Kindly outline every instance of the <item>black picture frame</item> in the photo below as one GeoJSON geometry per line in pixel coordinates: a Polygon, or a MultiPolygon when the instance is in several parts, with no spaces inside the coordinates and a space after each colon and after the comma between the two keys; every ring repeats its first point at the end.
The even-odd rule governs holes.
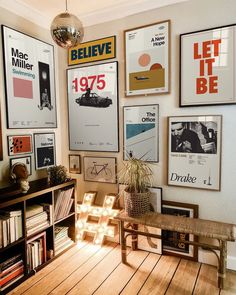
{"type": "MultiPolygon", "coordinates": [[[[198,261],[198,249],[196,246],[178,242],[174,241],[179,239],[179,241],[183,240],[187,241],[198,242],[198,237],[194,235],[190,234],[181,233],[173,231],[162,230],[162,248],[163,254],[171,255],[176,256],[195,261],[198,261]]],[[[176,215],[180,216],[184,216],[194,218],[198,218],[198,205],[194,204],[183,203],[163,200],[162,203],[162,214],[176,215]]]]}
{"type": "Polygon", "coordinates": [[[235,93],[236,89],[235,82],[235,62],[233,61],[236,51],[234,44],[234,38],[236,30],[236,24],[222,26],[180,34],[180,68],[179,103],[180,107],[204,106],[236,104],[236,97],[235,93]]]}
{"type": "Polygon", "coordinates": [[[32,163],[31,156],[21,156],[23,157],[18,157],[10,158],[10,167],[11,167],[16,163],[22,163],[26,165],[27,167],[29,177],[31,174],[32,176],[32,163]]]}

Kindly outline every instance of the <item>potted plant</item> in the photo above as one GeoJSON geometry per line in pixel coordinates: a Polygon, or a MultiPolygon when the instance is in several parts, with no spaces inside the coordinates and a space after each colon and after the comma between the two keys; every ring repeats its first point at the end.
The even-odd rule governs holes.
{"type": "Polygon", "coordinates": [[[66,167],[62,166],[63,165],[59,165],[57,166],[52,166],[48,168],[48,174],[49,182],[51,185],[55,185],[63,183],[67,181],[68,179],[67,175],[67,171],[66,167]]]}
{"type": "Polygon", "coordinates": [[[150,211],[150,192],[148,188],[152,185],[152,177],[153,173],[151,168],[150,168],[148,163],[143,161],[141,158],[139,159],[133,157],[129,157],[127,161],[123,163],[124,167],[120,170],[118,174],[119,182],[126,185],[124,192],[124,198],[125,210],[129,217],[136,217],[141,215],[150,211]]]}

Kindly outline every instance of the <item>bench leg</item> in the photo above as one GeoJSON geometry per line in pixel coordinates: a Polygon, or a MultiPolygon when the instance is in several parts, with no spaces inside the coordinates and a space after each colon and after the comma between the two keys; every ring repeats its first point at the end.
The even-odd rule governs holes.
{"type": "Polygon", "coordinates": [[[224,280],[226,276],[226,270],[227,252],[227,242],[225,241],[221,241],[220,244],[220,255],[219,259],[218,276],[218,287],[222,289],[224,288],[224,280]]]}
{"type": "Polygon", "coordinates": [[[126,241],[124,229],[124,222],[122,221],[119,222],[120,230],[120,235],[121,251],[121,257],[122,263],[126,263],[127,262],[126,253],[126,241]]]}
{"type": "MultiPolygon", "coordinates": [[[[132,234],[132,250],[137,250],[138,246],[138,235],[136,234],[132,234]]],[[[132,229],[134,230],[138,230],[138,225],[136,224],[132,224],[132,229]]]]}

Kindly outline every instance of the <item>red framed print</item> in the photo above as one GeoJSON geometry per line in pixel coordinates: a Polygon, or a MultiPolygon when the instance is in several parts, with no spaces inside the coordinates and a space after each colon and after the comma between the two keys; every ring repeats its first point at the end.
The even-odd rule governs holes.
{"type": "Polygon", "coordinates": [[[187,33],[180,35],[180,107],[228,104],[236,103],[236,94],[235,57],[236,55],[235,42],[236,24],[187,33]]]}
{"type": "Polygon", "coordinates": [[[8,149],[8,155],[11,156],[23,154],[31,153],[33,152],[32,143],[32,135],[9,135],[8,137],[7,135],[8,149]]]}

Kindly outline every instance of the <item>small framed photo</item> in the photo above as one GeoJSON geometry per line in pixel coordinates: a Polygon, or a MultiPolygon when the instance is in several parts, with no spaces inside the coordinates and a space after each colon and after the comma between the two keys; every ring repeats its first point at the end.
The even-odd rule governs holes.
{"type": "Polygon", "coordinates": [[[84,157],[84,180],[87,181],[101,182],[110,183],[117,183],[116,174],[116,158],[112,157],[84,157]]]}
{"type": "Polygon", "coordinates": [[[80,155],[73,154],[74,155],[70,154],[72,155],[69,155],[69,172],[75,174],[81,174],[81,159],[80,155]]]}
{"type": "Polygon", "coordinates": [[[11,168],[14,164],[18,163],[22,163],[26,165],[27,167],[27,168],[29,175],[32,175],[32,171],[31,156],[23,156],[25,157],[10,158],[10,166],[11,168]]]}
{"type": "Polygon", "coordinates": [[[236,24],[182,34],[180,36],[180,107],[228,104],[236,104],[235,61],[234,62],[236,53],[235,42],[236,24]]]}
{"type": "Polygon", "coordinates": [[[126,106],[123,108],[124,114],[124,160],[126,160],[131,156],[136,158],[140,158],[145,161],[150,162],[159,162],[159,105],[143,105],[141,106],[126,106]]]}
{"type": "Polygon", "coordinates": [[[126,96],[168,93],[169,92],[170,76],[170,67],[169,63],[170,49],[170,20],[159,22],[131,29],[124,31],[125,47],[125,66],[126,96]]]}
{"type": "MultiPolygon", "coordinates": [[[[181,243],[181,241],[186,241],[197,242],[199,238],[191,234],[188,234],[171,231],[162,230],[162,246],[163,254],[173,255],[196,261],[198,261],[198,251],[197,247],[189,244],[181,243]]],[[[194,218],[198,218],[198,205],[192,204],[183,203],[168,201],[162,201],[162,214],[167,214],[172,215],[189,217],[194,218]]]]}
{"type": "Polygon", "coordinates": [[[169,135],[168,160],[168,185],[181,186],[195,188],[199,188],[209,190],[220,190],[221,168],[221,155],[222,133],[222,115],[201,115],[197,116],[189,116],[169,117],[168,131],[169,135]]]}
{"type": "Polygon", "coordinates": [[[9,135],[8,137],[7,135],[8,149],[8,155],[11,156],[24,154],[31,153],[33,152],[32,141],[32,135],[9,135]]]}
{"type": "Polygon", "coordinates": [[[38,170],[50,167],[56,165],[55,148],[55,133],[35,133],[34,136],[35,157],[35,166],[36,170],[38,170]]]}

